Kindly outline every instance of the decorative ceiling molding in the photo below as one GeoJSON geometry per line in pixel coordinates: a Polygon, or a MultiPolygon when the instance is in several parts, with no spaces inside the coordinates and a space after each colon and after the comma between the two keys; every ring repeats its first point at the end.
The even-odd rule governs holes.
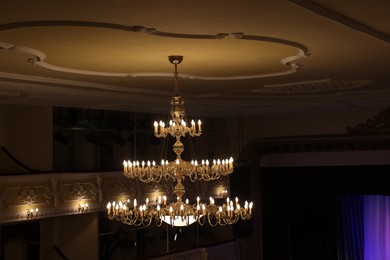
{"type": "Polygon", "coordinates": [[[370,27],[364,24],[334,11],[319,4],[312,1],[306,0],[289,0],[292,2],[302,7],[318,14],[353,29],[369,35],[377,39],[390,43],[390,36],[387,34],[370,27]]]}
{"type": "MultiPolygon", "coordinates": [[[[302,66],[297,62],[301,59],[309,55],[308,49],[303,45],[299,43],[282,39],[270,37],[253,35],[246,35],[243,33],[218,33],[214,35],[190,34],[185,34],[159,31],[154,28],[148,28],[141,26],[129,26],[109,23],[93,22],[71,21],[29,21],[24,22],[5,24],[0,25],[0,31],[15,29],[19,28],[36,27],[70,26],[77,27],[88,27],[110,29],[136,33],[142,32],[154,36],[173,38],[207,40],[221,40],[227,38],[242,40],[274,43],[294,47],[298,49],[298,53],[292,56],[286,57],[280,61],[281,63],[289,68],[288,70],[270,73],[238,76],[208,76],[185,74],[180,74],[179,77],[197,80],[236,80],[251,79],[281,76],[291,74],[296,72],[302,66]]],[[[100,76],[115,77],[172,77],[171,73],[154,72],[138,73],[128,73],[124,72],[117,73],[82,70],[58,66],[45,62],[46,54],[39,50],[21,46],[15,46],[9,43],[0,42],[0,49],[23,52],[34,56],[27,60],[31,63],[52,70],[61,72],[100,76]]]]}
{"type": "Polygon", "coordinates": [[[347,129],[348,133],[356,135],[363,134],[372,134],[385,133],[389,133],[390,131],[390,108],[386,109],[387,110],[382,111],[376,115],[371,118],[367,119],[365,123],[360,123],[353,127],[348,127],[347,129]]]}
{"type": "MultiPolygon", "coordinates": [[[[110,85],[105,84],[93,83],[82,81],[69,80],[56,78],[43,77],[28,75],[19,74],[3,72],[0,71],[0,78],[5,78],[9,79],[20,80],[37,83],[49,83],[55,85],[59,85],[75,87],[82,87],[88,89],[93,89],[106,90],[120,92],[127,92],[131,93],[151,95],[164,96],[168,96],[172,93],[169,91],[161,91],[145,89],[140,88],[122,87],[110,85]]],[[[5,86],[5,82],[0,82],[0,87],[5,86]]],[[[50,89],[44,89],[45,93],[50,89]]]]}
{"type": "Polygon", "coordinates": [[[280,84],[264,85],[264,87],[260,89],[257,89],[250,91],[255,93],[278,94],[306,94],[318,93],[334,91],[341,91],[346,90],[357,89],[373,84],[374,82],[370,80],[360,80],[346,81],[327,79],[322,79],[320,80],[307,81],[288,83],[280,84]]]}
{"type": "Polygon", "coordinates": [[[240,154],[237,163],[240,167],[252,167],[256,168],[260,166],[260,162],[263,157],[268,154],[289,153],[322,152],[353,151],[390,150],[390,134],[384,134],[350,135],[346,134],[321,136],[312,136],[269,138],[255,140],[246,145],[240,154]]]}

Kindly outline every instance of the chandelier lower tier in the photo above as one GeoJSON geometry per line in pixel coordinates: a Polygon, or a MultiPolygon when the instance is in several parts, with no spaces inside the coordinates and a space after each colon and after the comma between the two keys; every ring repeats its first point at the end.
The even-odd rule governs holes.
{"type": "Polygon", "coordinates": [[[183,203],[182,196],[184,193],[184,187],[179,181],[175,187],[174,193],[177,195],[177,201],[173,203],[167,203],[167,196],[159,197],[157,201],[152,202],[147,198],[144,204],[138,206],[136,198],[134,199],[132,207],[130,200],[115,202],[115,201],[107,203],[107,215],[110,220],[118,220],[127,225],[140,226],[148,226],[155,221],[156,226],[161,226],[163,222],[173,226],[187,226],[196,222],[203,226],[206,222],[211,226],[233,224],[240,220],[249,220],[252,216],[252,212],[253,202],[248,203],[246,200],[242,208],[237,197],[234,202],[228,198],[222,206],[215,205],[215,201],[211,196],[209,199],[209,204],[200,201],[198,196],[196,204],[190,204],[188,199],[183,203]]]}

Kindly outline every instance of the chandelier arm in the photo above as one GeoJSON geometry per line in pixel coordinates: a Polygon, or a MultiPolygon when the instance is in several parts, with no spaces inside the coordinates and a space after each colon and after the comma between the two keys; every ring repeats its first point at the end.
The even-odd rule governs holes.
{"type": "Polygon", "coordinates": [[[197,222],[200,226],[203,226],[205,223],[205,218],[207,217],[204,216],[202,217],[198,217],[197,222]],[[203,222],[202,220],[203,218],[203,222]]]}
{"type": "Polygon", "coordinates": [[[148,218],[144,219],[143,218],[142,225],[147,227],[152,223],[153,217],[151,217],[149,216],[148,218]]]}
{"type": "Polygon", "coordinates": [[[218,222],[218,218],[213,216],[212,215],[210,219],[210,215],[212,214],[207,214],[207,216],[208,222],[211,227],[214,227],[218,225],[219,224],[218,222]],[[216,220],[214,224],[211,220],[212,219],[215,218],[216,220]]]}

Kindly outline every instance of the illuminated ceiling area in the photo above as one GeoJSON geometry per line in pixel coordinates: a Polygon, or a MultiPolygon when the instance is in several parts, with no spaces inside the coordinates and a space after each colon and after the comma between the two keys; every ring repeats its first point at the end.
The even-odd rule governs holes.
{"type": "Polygon", "coordinates": [[[68,1],[61,3],[43,0],[34,2],[24,1],[3,1],[0,5],[0,87],[0,104],[15,104],[42,105],[159,113],[168,109],[167,101],[172,94],[172,74],[167,55],[183,55],[184,59],[179,72],[183,95],[186,99],[190,113],[194,115],[221,116],[236,114],[257,114],[261,113],[369,106],[387,107],[390,97],[388,84],[390,80],[388,60],[390,56],[390,22],[387,17],[388,3],[384,1],[367,2],[355,1],[353,6],[337,1],[309,1],[305,0],[277,1],[247,1],[238,4],[234,1],[163,2],[154,0],[146,2],[130,1],[68,1]]]}

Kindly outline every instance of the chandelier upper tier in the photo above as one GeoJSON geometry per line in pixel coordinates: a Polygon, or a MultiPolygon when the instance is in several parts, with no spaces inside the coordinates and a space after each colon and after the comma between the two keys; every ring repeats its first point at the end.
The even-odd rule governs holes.
{"type": "Polygon", "coordinates": [[[170,120],[166,124],[162,121],[154,123],[154,135],[159,138],[165,138],[169,135],[176,139],[172,149],[176,155],[176,159],[170,162],[166,159],[162,159],[161,164],[157,165],[154,161],[152,162],[124,161],[124,175],[129,178],[138,179],[145,183],[154,182],[158,182],[163,179],[167,180],[171,180],[176,182],[173,192],[176,198],[176,202],[169,203],[166,196],[160,196],[155,200],[146,199],[144,204],[138,206],[137,199],[117,202],[114,201],[107,204],[107,215],[110,220],[118,220],[125,224],[135,226],[148,226],[154,221],[158,227],[164,222],[174,226],[188,226],[195,222],[201,225],[207,223],[212,226],[220,225],[233,224],[240,220],[249,220],[252,216],[252,211],[253,203],[245,201],[244,206],[240,206],[238,198],[235,198],[235,202],[227,198],[225,203],[219,206],[215,204],[215,200],[211,197],[208,198],[209,204],[205,203],[205,198],[201,199],[198,195],[196,203],[191,204],[187,198],[184,202],[185,187],[182,183],[187,176],[192,181],[200,180],[209,181],[218,179],[222,176],[227,176],[233,172],[233,159],[215,160],[211,163],[207,160],[198,161],[194,159],[190,162],[184,160],[180,157],[184,150],[184,145],[179,139],[187,134],[193,137],[200,136],[202,132],[200,119],[197,125],[192,119],[190,127],[186,122],[183,97],[179,96],[177,65],[180,64],[183,58],[182,56],[169,56],[169,60],[175,67],[174,77],[175,81],[175,96],[172,97],[171,104],[170,120]]]}
{"type": "Polygon", "coordinates": [[[124,175],[129,178],[140,180],[147,183],[154,182],[158,182],[162,179],[170,180],[177,180],[177,176],[184,177],[189,177],[191,181],[202,180],[207,181],[216,180],[223,176],[227,176],[233,172],[233,158],[225,159],[215,159],[211,162],[208,160],[200,160],[202,161],[193,160],[189,162],[182,159],[181,156],[184,150],[184,146],[180,139],[187,134],[192,137],[199,137],[202,133],[202,129],[200,119],[196,124],[194,120],[191,121],[191,126],[187,125],[184,104],[184,100],[179,94],[179,90],[177,66],[183,60],[183,56],[169,56],[169,60],[175,67],[174,77],[175,81],[175,96],[172,97],[171,102],[172,106],[170,114],[170,120],[166,123],[162,121],[158,122],[154,121],[154,135],[158,138],[165,138],[169,135],[177,139],[173,146],[173,150],[176,155],[176,160],[170,162],[162,158],[160,166],[154,161],[143,162],[126,160],[123,162],[124,170],[124,175]]]}

